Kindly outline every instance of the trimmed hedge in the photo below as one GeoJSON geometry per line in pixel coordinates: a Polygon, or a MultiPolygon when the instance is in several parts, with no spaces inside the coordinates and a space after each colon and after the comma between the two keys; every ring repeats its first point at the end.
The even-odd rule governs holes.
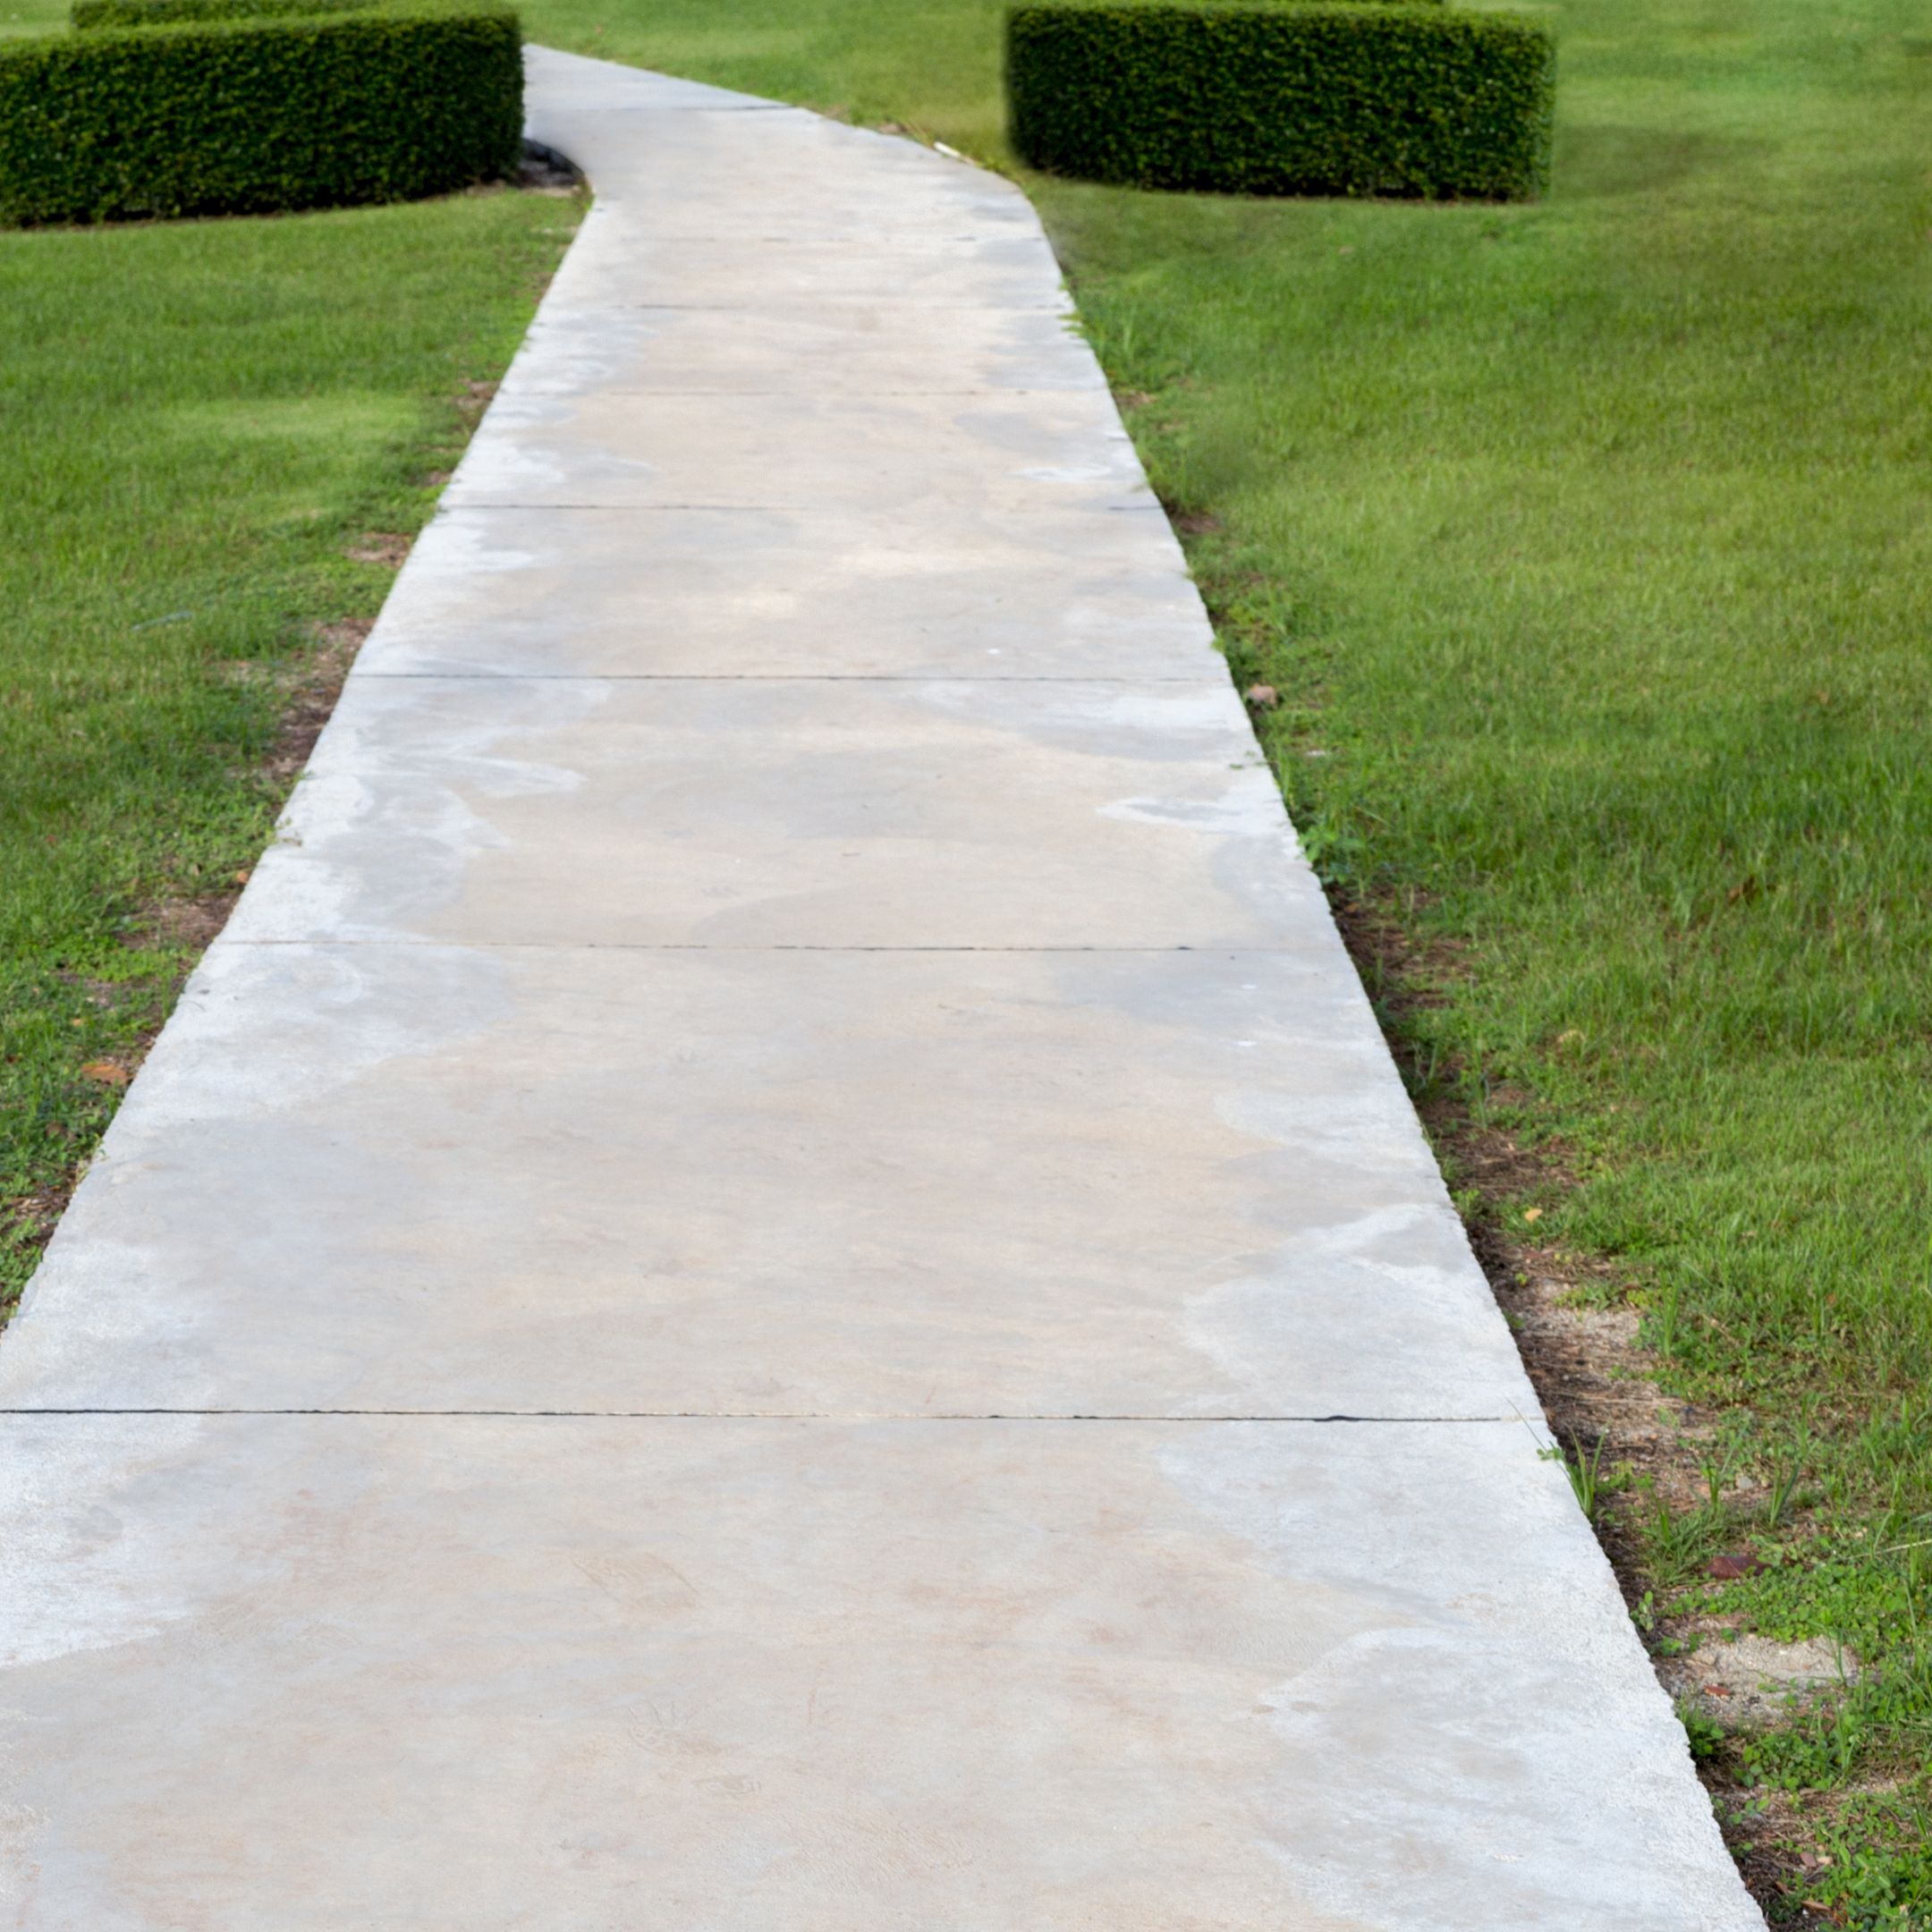
{"type": "Polygon", "coordinates": [[[1216,4],[1216,0],[1174,0],[1125,6],[1038,0],[1014,9],[1009,21],[1007,75],[1013,148],[1027,164],[1047,172],[1140,187],[1252,194],[1377,195],[1490,199],[1530,198],[1546,186],[1555,88],[1555,38],[1546,26],[1521,17],[1425,6],[1216,4]]]}
{"type": "Polygon", "coordinates": [[[445,193],[516,170],[523,116],[521,30],[515,13],[489,0],[462,0],[461,6],[368,9],[292,18],[199,20],[136,29],[106,27],[0,47],[0,222],[18,225],[281,211],[445,193]]]}
{"type": "Polygon", "coordinates": [[[376,0],[77,0],[71,12],[72,25],[80,31],[106,27],[145,27],[194,21],[290,16],[308,16],[368,9],[376,0]]]}

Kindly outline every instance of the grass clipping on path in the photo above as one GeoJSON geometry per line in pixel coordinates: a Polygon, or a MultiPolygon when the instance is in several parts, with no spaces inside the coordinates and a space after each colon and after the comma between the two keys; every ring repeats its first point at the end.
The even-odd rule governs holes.
{"type": "MultiPolygon", "coordinates": [[[[1665,1674],[1724,1654],[1724,1631],[1822,1643],[1857,1669],[1767,1722],[1688,1714],[1733,1844],[1778,1923],[1932,1926],[1932,1029],[1926,1017],[1932,905],[1923,877],[1932,813],[1932,459],[1923,323],[1932,301],[1932,64],[1919,0],[1563,0],[1546,11],[1561,43],[1554,194],[1531,208],[1259,203],[1032,182],[1160,490],[1177,509],[1241,679],[1281,694],[1258,722],[1556,1419],[1596,1464],[1596,1517],[1665,1674]]],[[[932,132],[979,158],[1003,162],[999,0],[526,0],[532,38],[932,132]]]]}
{"type": "Polygon", "coordinates": [[[577,216],[570,200],[495,191],[411,206],[286,218],[0,235],[0,391],[8,396],[9,461],[0,470],[0,519],[14,538],[0,556],[0,1307],[10,1306],[152,1032],[269,835],[275,812],[338,677],[476,414],[474,392],[505,367],[577,216]]]}

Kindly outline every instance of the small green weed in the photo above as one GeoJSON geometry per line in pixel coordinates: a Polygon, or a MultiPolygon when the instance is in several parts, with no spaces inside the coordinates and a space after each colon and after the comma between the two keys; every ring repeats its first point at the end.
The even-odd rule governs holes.
{"type": "Polygon", "coordinates": [[[1712,1762],[1723,1752],[1728,1741],[1725,1733],[1720,1725],[1699,1711],[1693,1704],[1680,1698],[1675,1706],[1680,1722],[1683,1726],[1693,1758],[1700,1764],[1712,1762]]]}
{"type": "Polygon", "coordinates": [[[1600,1499],[1627,1479],[1625,1472],[1603,1470],[1602,1460],[1609,1438],[1601,1435],[1587,1445],[1579,1441],[1561,1442],[1538,1453],[1545,1459],[1562,1462],[1578,1504],[1586,1518],[1593,1523],[1597,1521],[1600,1499]]]}

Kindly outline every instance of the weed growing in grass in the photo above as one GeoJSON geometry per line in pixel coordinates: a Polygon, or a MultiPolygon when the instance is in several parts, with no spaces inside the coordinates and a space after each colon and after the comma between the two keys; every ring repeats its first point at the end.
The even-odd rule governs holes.
{"type": "Polygon", "coordinates": [[[1726,1735],[1722,1727],[1703,1715],[1686,1700],[1681,1699],[1676,1701],[1677,1715],[1683,1726],[1693,1758],[1700,1764],[1708,1763],[1721,1754],[1727,1741],[1726,1735]]]}
{"type": "Polygon", "coordinates": [[[1580,1440],[1563,1441],[1540,1453],[1545,1459],[1561,1461],[1580,1508],[1591,1523],[1597,1521],[1600,1500],[1621,1483],[1619,1472],[1602,1469],[1602,1458],[1607,1445],[1607,1436],[1600,1435],[1587,1445],[1580,1440]]]}
{"type": "Polygon", "coordinates": [[[1640,1520],[1647,1557],[1647,1573],[1666,1586],[1687,1582],[1700,1572],[1726,1528],[1726,1519],[1719,1505],[1677,1510],[1651,1486],[1647,1487],[1644,1499],[1645,1512],[1640,1520]]]}

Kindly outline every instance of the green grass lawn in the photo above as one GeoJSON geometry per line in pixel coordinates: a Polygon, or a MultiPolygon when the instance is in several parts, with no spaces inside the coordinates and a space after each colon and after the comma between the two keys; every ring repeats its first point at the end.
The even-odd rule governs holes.
{"type": "MultiPolygon", "coordinates": [[[[1282,693],[1262,727],[1301,829],[1359,937],[1367,970],[1486,1248],[1589,1305],[1641,1309],[1646,1347],[1621,1365],[1660,1379],[1680,1421],[1640,1456],[1612,1431],[1600,1513],[1660,1650],[1725,1625],[1846,1640],[1867,1666],[1852,1692],[1757,1739],[1695,1727],[1736,1835],[1785,1857],[1774,1915],[1850,1925],[1932,1925],[1926,1763],[1932,1739],[1932,30],[1918,0],[1563,0],[1560,121],[1554,194],[1534,208],[1238,202],[1031,182],[1159,489],[1178,509],[1238,675],[1282,693]],[[1761,1555],[1762,1572],[1720,1586],[1705,1575],[1713,1551],[1761,1555]]],[[[932,133],[1004,165],[993,0],[525,0],[534,38],[932,133]]]]}
{"type": "Polygon", "coordinates": [[[70,8],[61,0],[0,0],[0,38],[65,30],[70,8]]]}
{"type": "Polygon", "coordinates": [[[0,234],[0,416],[8,432],[0,487],[0,1307],[17,1294],[64,1190],[111,1113],[122,1078],[171,998],[207,920],[265,843],[288,773],[265,769],[293,691],[314,680],[324,632],[375,613],[394,571],[346,554],[417,530],[475,411],[470,386],[501,373],[578,216],[573,201],[498,191],[412,206],[281,218],[0,234]]]}

